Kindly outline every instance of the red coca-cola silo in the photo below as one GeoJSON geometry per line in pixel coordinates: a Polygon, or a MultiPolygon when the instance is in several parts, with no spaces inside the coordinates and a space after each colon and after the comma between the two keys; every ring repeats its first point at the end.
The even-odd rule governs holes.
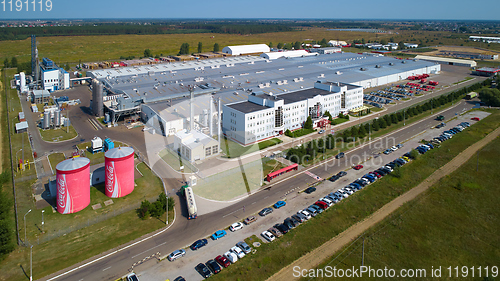
{"type": "Polygon", "coordinates": [[[134,189],[134,149],[130,147],[117,147],[109,150],[105,152],[105,194],[111,198],[117,198],[125,196],[131,193],[134,189]]]}
{"type": "Polygon", "coordinates": [[[88,158],[80,157],[68,159],[57,164],[56,169],[57,199],[56,197],[57,211],[62,214],[69,214],[77,212],[87,207],[90,202],[90,161],[88,158]]]}

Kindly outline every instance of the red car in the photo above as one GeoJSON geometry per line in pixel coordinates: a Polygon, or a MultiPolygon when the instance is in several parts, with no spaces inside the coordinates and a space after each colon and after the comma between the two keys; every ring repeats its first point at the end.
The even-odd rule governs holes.
{"type": "Polygon", "coordinates": [[[314,204],[319,207],[323,210],[325,210],[329,207],[328,206],[325,202],[319,201],[315,202],[314,204]]]}
{"type": "Polygon", "coordinates": [[[471,118],[471,120],[478,121],[480,121],[480,118],[476,117],[472,117],[474,118],[471,118]]]}
{"type": "Polygon", "coordinates": [[[361,165],[357,165],[353,167],[353,169],[358,170],[362,169],[364,167],[361,165]]]}
{"type": "Polygon", "coordinates": [[[230,261],[225,257],[221,255],[220,255],[215,258],[215,259],[219,264],[225,268],[226,268],[230,265],[230,261]]]}

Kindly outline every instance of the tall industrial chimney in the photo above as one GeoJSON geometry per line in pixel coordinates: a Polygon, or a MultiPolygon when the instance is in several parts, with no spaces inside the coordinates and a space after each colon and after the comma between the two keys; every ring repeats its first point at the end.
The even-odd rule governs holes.
{"type": "Polygon", "coordinates": [[[209,136],[212,137],[213,135],[213,97],[211,94],[209,104],[209,119],[208,117],[209,123],[209,136]]]}
{"type": "Polygon", "coordinates": [[[190,125],[189,129],[191,131],[189,132],[194,131],[194,89],[190,87],[189,86],[190,96],[190,125]]]}

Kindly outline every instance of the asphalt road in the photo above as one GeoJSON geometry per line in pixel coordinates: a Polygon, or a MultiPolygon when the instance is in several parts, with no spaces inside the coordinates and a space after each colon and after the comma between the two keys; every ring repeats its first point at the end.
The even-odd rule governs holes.
{"type": "MultiPolygon", "coordinates": [[[[169,229],[151,238],[80,268],[62,276],[55,278],[53,277],[71,269],[65,270],[49,277],[43,278],[43,280],[114,280],[127,273],[132,264],[159,251],[163,255],[167,254],[176,249],[185,247],[201,237],[206,237],[218,229],[224,228],[232,223],[260,210],[283,198],[286,192],[297,187],[305,187],[317,180],[304,173],[306,168],[293,177],[277,181],[268,188],[244,199],[237,203],[209,214],[200,216],[195,220],[186,221],[184,212],[185,208],[183,201],[176,198],[176,203],[177,220],[169,229]]],[[[329,162],[327,168],[324,164],[306,170],[323,178],[327,177],[341,170],[347,169],[353,164],[358,164],[359,158],[353,155],[370,157],[373,153],[378,153],[387,146],[380,147],[373,145],[366,145],[348,152],[344,160],[333,165],[329,162]],[[355,163],[345,160],[356,159],[355,163]]],[[[388,143],[390,147],[395,143],[401,142],[439,123],[434,118],[437,112],[416,124],[408,125],[396,132],[382,138],[377,142],[388,143]]],[[[167,189],[178,188],[177,176],[172,174],[164,165],[158,164],[152,168],[164,178],[167,189]]],[[[474,103],[463,101],[459,104],[447,110],[443,114],[447,120],[451,118],[458,112],[472,108],[474,103]]],[[[410,103],[403,103],[402,107],[410,106],[410,103]]],[[[99,257],[95,257],[85,262],[93,260],[99,257]]]]}

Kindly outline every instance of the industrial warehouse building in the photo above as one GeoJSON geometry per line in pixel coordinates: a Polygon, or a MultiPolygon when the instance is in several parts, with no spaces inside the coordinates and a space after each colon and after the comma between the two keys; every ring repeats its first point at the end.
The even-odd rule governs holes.
{"type": "Polygon", "coordinates": [[[423,60],[445,64],[459,66],[474,67],[478,66],[476,62],[472,60],[458,59],[453,58],[437,57],[421,55],[418,55],[414,58],[418,59],[423,60]]]}
{"type": "Polygon", "coordinates": [[[469,40],[476,41],[474,42],[480,41],[488,43],[500,43],[500,37],[496,37],[478,36],[469,36],[469,40]]]}
{"type": "Polygon", "coordinates": [[[235,56],[241,55],[254,54],[270,52],[270,49],[268,45],[264,44],[255,44],[251,45],[247,45],[229,46],[223,48],[221,52],[235,56]]]}
{"type": "Polygon", "coordinates": [[[42,84],[44,89],[50,92],[65,89],[69,89],[70,85],[69,77],[69,73],[63,69],[58,67],[53,61],[47,58],[43,58],[42,64],[40,66],[41,74],[41,78],[42,84]]]}
{"type": "Polygon", "coordinates": [[[247,145],[284,134],[285,130],[295,130],[301,128],[307,118],[311,117],[315,126],[322,121],[324,112],[328,111],[334,116],[363,106],[363,88],[357,85],[335,82],[317,81],[314,88],[276,95],[259,92],[250,94],[247,101],[228,104],[223,105],[223,133],[230,139],[243,145],[247,145]]]}
{"type": "MultiPolygon", "coordinates": [[[[193,113],[194,129],[212,137],[218,132],[217,124],[220,114],[218,107],[226,105],[249,100],[252,92],[261,92],[265,95],[272,93],[277,96],[302,90],[312,90],[318,80],[335,81],[364,88],[375,87],[404,80],[409,76],[424,74],[439,74],[441,64],[422,60],[401,60],[376,54],[335,53],[326,55],[315,53],[309,56],[287,57],[269,59],[257,56],[233,56],[197,61],[166,63],[150,65],[88,71],[87,75],[100,81],[104,88],[104,92],[96,91],[96,97],[102,95],[104,111],[111,116],[111,123],[115,122],[122,116],[138,115],[156,133],[167,136],[173,136],[177,133],[190,128],[191,107],[187,98],[192,90],[196,100],[193,113]]],[[[273,52],[270,58],[276,54],[289,52],[273,52]]],[[[332,108],[332,114],[339,111],[332,108]]],[[[225,114],[222,119],[230,118],[225,114]]],[[[226,130],[230,130],[230,126],[225,126],[226,130]]]]}

